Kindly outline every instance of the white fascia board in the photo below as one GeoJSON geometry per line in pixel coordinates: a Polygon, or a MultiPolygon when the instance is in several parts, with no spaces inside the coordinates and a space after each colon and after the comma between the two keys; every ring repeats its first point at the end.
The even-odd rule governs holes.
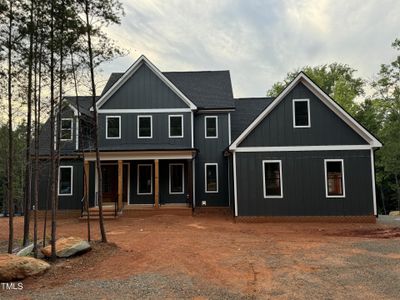
{"type": "MultiPolygon", "coordinates": [[[[103,104],[128,80],[139,68],[143,63],[147,63],[146,64],[154,73],[158,77],[179,97],[184,101],[186,105],[188,105],[191,110],[196,110],[197,108],[175,85],[164,76],[160,70],[143,55],[141,55],[131,66],[112,87],[97,101],[97,108],[100,109],[103,104]]],[[[93,107],[89,110],[93,111],[93,107]]]]}
{"type": "Polygon", "coordinates": [[[191,112],[193,111],[189,108],[167,108],[163,109],[99,109],[98,112],[99,114],[104,113],[109,113],[114,114],[114,113],[118,114],[125,113],[178,113],[191,112]]]}
{"type": "Polygon", "coordinates": [[[232,151],[239,152],[247,153],[266,152],[288,152],[319,151],[335,151],[358,150],[368,150],[373,149],[371,145],[326,145],[322,146],[282,146],[260,147],[239,147],[232,151]]]}

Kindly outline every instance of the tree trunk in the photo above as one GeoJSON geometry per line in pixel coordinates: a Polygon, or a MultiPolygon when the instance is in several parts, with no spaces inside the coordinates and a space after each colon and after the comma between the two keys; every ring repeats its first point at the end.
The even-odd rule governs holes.
{"type": "Polygon", "coordinates": [[[85,13],[86,17],[87,37],[89,57],[89,64],[91,80],[92,97],[93,117],[93,127],[95,136],[94,139],[94,146],[96,154],[96,165],[98,176],[98,192],[99,218],[99,222],[101,234],[101,238],[102,242],[107,243],[106,233],[105,231],[103,214],[102,201],[102,177],[100,157],[98,143],[98,119],[96,101],[96,88],[95,84],[94,73],[93,54],[91,40],[91,26],[89,20],[89,4],[88,0],[85,0],[85,13]]]}

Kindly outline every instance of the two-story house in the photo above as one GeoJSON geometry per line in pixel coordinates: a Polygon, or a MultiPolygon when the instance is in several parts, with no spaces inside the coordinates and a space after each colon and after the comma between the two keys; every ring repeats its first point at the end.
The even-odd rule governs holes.
{"type": "MultiPolygon", "coordinates": [[[[125,209],[146,206],[158,209],[172,205],[192,207],[207,206],[231,207],[235,217],[264,216],[272,217],[307,216],[344,216],[372,218],[376,214],[374,150],[382,146],[376,138],[358,123],[304,74],[300,73],[277,98],[250,98],[234,99],[229,71],[179,72],[161,72],[146,57],[142,56],[124,73],[112,73],[97,102],[103,202],[116,204],[118,211],[123,214],[125,209]]],[[[61,160],[58,189],[59,209],[81,210],[83,197],[87,195],[91,206],[97,206],[98,184],[95,164],[96,158],[92,143],[91,121],[93,108],[90,97],[66,97],[61,122],[61,160]]],[[[40,184],[42,198],[40,208],[45,208],[48,187],[46,166],[44,162],[40,184]]],[[[45,158],[49,150],[49,136],[45,126],[41,136],[41,157],[45,158]]]]}

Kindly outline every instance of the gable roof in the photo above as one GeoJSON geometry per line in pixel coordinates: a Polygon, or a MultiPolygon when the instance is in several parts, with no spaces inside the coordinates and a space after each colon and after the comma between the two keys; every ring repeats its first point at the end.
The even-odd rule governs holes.
{"type": "MultiPolygon", "coordinates": [[[[79,111],[84,114],[90,116],[92,115],[90,111],[90,109],[92,106],[92,96],[78,96],[79,107],[79,111]]],[[[64,99],[65,100],[75,109],[77,109],[78,108],[77,97],[75,96],[65,96],[64,99]]],[[[95,100],[97,100],[101,97],[96,97],[97,99],[95,100]]]]}
{"type": "MultiPolygon", "coordinates": [[[[192,72],[163,72],[162,74],[167,78],[191,101],[200,109],[234,108],[235,104],[233,100],[232,85],[229,71],[194,71],[192,72]]],[[[112,73],[109,78],[102,92],[102,96],[122,77],[124,73],[112,73]]]]}
{"type": "Polygon", "coordinates": [[[230,146],[228,150],[235,150],[238,146],[249,134],[285,97],[300,81],[308,88],[326,105],[340,118],[370,144],[371,148],[377,148],[382,147],[381,142],[365,128],[360,124],[351,116],[347,112],[319,87],[304,73],[300,72],[292,82],[288,84],[284,90],[273,100],[271,104],[266,107],[258,116],[234,141],[230,146]]]}
{"type": "Polygon", "coordinates": [[[234,112],[231,113],[231,130],[232,138],[236,139],[251,123],[267,106],[271,104],[274,98],[270,97],[259,97],[257,98],[239,98],[235,99],[235,104],[236,108],[234,112]]]}
{"type": "MultiPolygon", "coordinates": [[[[193,110],[198,109],[178,88],[165,76],[143,55],[141,55],[119,79],[113,84],[111,86],[107,91],[102,94],[96,104],[99,110],[103,104],[128,80],[139,68],[142,64],[146,64],[154,73],[158,78],[162,81],[180,98],[187,104],[189,108],[193,110]]],[[[93,108],[90,109],[93,110],[93,108]]]]}

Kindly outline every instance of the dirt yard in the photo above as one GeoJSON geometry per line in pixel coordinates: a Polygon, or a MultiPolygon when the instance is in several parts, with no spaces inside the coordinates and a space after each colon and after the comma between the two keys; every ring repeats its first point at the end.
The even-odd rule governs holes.
{"type": "MultiPolygon", "coordinates": [[[[107,221],[106,228],[110,244],[93,243],[93,250],[87,254],[66,260],[59,260],[44,276],[23,280],[24,290],[0,291],[0,298],[41,299],[177,299],[339,299],[400,299],[400,222],[371,224],[272,223],[257,224],[235,223],[228,217],[206,216],[193,217],[183,216],[155,216],[144,218],[123,218],[107,221]]],[[[86,238],[86,224],[74,219],[58,221],[58,237],[75,235],[86,238]]],[[[0,218],[0,240],[5,241],[7,237],[7,219],[0,218]]],[[[92,227],[93,239],[99,239],[97,222],[92,227]]],[[[22,218],[17,218],[16,223],[16,232],[22,232],[22,218]]]]}

